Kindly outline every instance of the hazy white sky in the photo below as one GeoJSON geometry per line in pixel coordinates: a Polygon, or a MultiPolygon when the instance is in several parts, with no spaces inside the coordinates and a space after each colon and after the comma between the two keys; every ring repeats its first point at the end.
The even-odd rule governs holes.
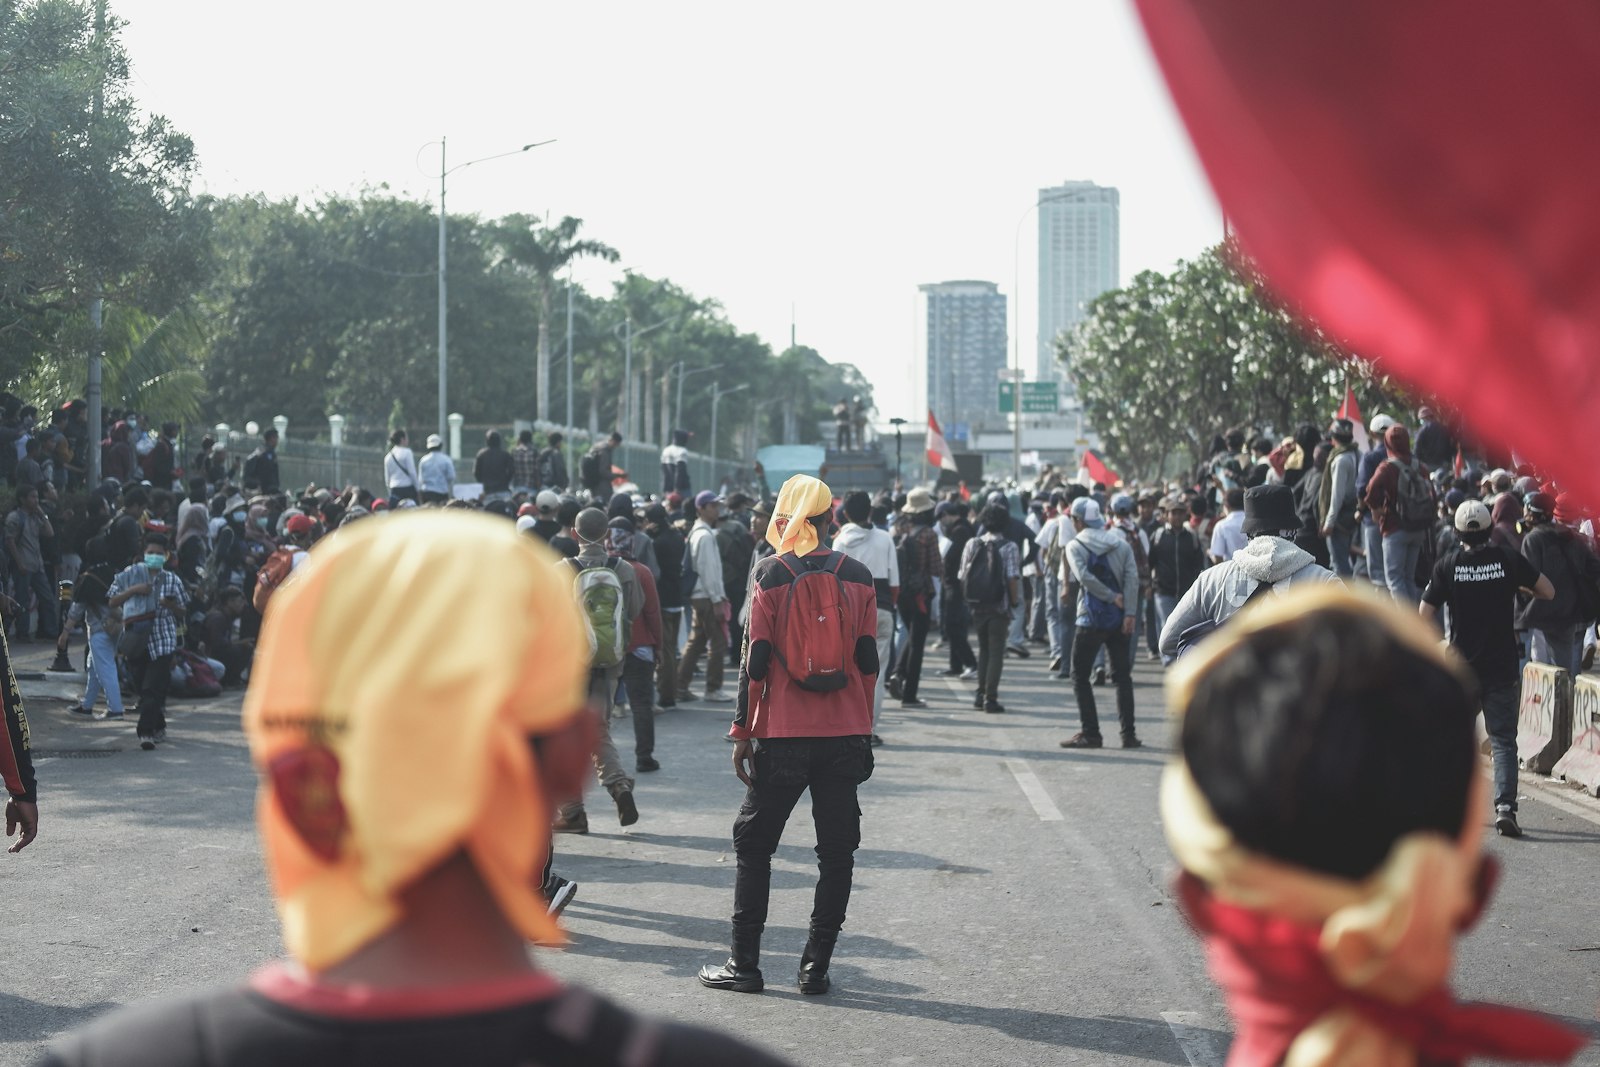
{"type": "MultiPolygon", "coordinates": [[[[794,304],[800,340],[832,360],[855,362],[876,384],[881,412],[913,418],[916,285],[957,278],[991,279],[1013,300],[1013,256],[1020,250],[1024,366],[1030,363],[1035,320],[1033,220],[1013,237],[1038,188],[1076,178],[1120,188],[1123,278],[1191,256],[1220,237],[1220,215],[1162,85],[1128,0],[872,3],[817,0],[803,6],[703,0],[592,2],[281,0],[269,5],[193,0],[110,0],[126,28],[140,98],[196,138],[207,192],[314,196],[385,184],[398,193],[437,199],[438,148],[418,149],[445,133],[453,163],[556,137],[558,143],[451,175],[449,209],[492,216],[518,211],[582,216],[588,233],[619,248],[625,265],[722,301],[734,323],[784,347],[794,304]]],[[[591,264],[578,277],[598,290],[614,275],[591,264]]]]}

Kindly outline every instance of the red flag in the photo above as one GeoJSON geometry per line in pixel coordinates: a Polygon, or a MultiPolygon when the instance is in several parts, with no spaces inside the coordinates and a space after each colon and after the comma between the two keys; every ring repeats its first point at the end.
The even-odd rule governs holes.
{"type": "Polygon", "coordinates": [[[1464,457],[1462,449],[1458,447],[1453,466],[1453,472],[1455,477],[1460,478],[1464,471],[1465,466],[1464,457]]]}
{"type": "Polygon", "coordinates": [[[954,472],[958,469],[951,451],[930,408],[928,419],[928,427],[925,447],[928,463],[936,469],[954,472]]]}
{"type": "Polygon", "coordinates": [[[1294,4],[1273,0],[1136,0],[1152,47],[1230,224],[1243,247],[1287,301],[1387,371],[1458,409],[1477,440],[1515,449],[1594,504],[1600,504],[1600,468],[1588,447],[1600,398],[1600,203],[1592,181],[1600,166],[1600,26],[1592,0],[1550,0],[1508,8],[1501,0],[1347,0],[1341,3],[1294,4]]]}
{"type": "Polygon", "coordinates": [[[1093,450],[1086,450],[1084,454],[1084,467],[1090,479],[1094,482],[1103,484],[1108,487],[1113,487],[1121,481],[1121,476],[1107,466],[1093,450]]]}
{"type": "Polygon", "coordinates": [[[1348,386],[1345,398],[1336,412],[1336,417],[1350,420],[1354,427],[1354,439],[1361,450],[1365,451],[1370,447],[1366,425],[1360,410],[1358,402],[1352,387],[1348,386]]]}

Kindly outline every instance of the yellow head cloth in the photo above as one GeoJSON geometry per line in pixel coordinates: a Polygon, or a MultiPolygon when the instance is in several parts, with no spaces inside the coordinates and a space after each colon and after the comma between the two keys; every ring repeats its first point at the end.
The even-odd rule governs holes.
{"type": "Polygon", "coordinates": [[[819,479],[805,475],[794,475],[781,488],[766,535],[769,544],[781,554],[791,552],[801,557],[815,550],[820,542],[817,531],[807,519],[831,511],[834,496],[829,487],[819,479]]]}
{"type": "Polygon", "coordinates": [[[350,955],[400,919],[399,894],[407,885],[460,850],[467,853],[510,922],[531,939],[560,937],[536,888],[552,818],[540,794],[529,736],[555,730],[584,705],[588,648],[567,573],[557,569],[556,557],[502,520],[456,510],[369,519],[320,543],[305,566],[275,593],[263,626],[243,719],[254,761],[263,776],[257,811],[288,951],[307,968],[321,971],[350,955]]]}
{"type": "MultiPolygon", "coordinates": [[[[1300,925],[1321,925],[1321,952],[1330,972],[1344,987],[1403,1005],[1439,987],[1449,975],[1455,934],[1474,907],[1486,791],[1482,774],[1473,773],[1463,826],[1455,839],[1419,830],[1398,840],[1381,866],[1360,882],[1294,866],[1252,852],[1240,845],[1215,815],[1183,759],[1181,754],[1164,772],[1159,802],[1168,843],[1182,866],[1205,883],[1220,901],[1277,916],[1300,925]]],[[[1168,707],[1180,724],[1200,679],[1253,634],[1329,612],[1353,613],[1386,630],[1394,642],[1456,674],[1471,692],[1472,683],[1463,664],[1444,649],[1429,626],[1383,597],[1318,583],[1266,601],[1230,621],[1223,632],[1184,658],[1168,677],[1168,707]]],[[[1331,1010],[1298,1037],[1284,1063],[1289,1067],[1339,1067],[1414,1062],[1414,1049],[1353,1011],[1331,1010]]]]}

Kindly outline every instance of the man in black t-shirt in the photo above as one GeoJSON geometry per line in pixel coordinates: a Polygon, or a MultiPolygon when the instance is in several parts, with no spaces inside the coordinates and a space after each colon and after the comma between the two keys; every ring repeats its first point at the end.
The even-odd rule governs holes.
{"type": "Polygon", "coordinates": [[[558,940],[554,916],[565,900],[540,893],[540,869],[548,865],[550,811],[580,794],[600,728],[587,703],[589,639],[572,601],[572,573],[509,523],[463,510],[440,509],[396,522],[361,522],[312,552],[317,581],[287,582],[274,593],[244,710],[244,725],[263,790],[258,822],[291,963],[268,964],[244,986],[116,1013],[61,1041],[42,1062],[48,1067],[333,1067],[350,1064],[430,1067],[782,1067],[781,1060],[712,1031],[647,1020],[539,970],[526,943],[558,940]],[[435,612],[410,610],[421,602],[467,601],[475,610],[441,629],[435,612]],[[344,654],[315,646],[318,627],[338,629],[344,654]]]}
{"type": "Polygon", "coordinates": [[[1423,616],[1432,620],[1441,606],[1449,606],[1449,642],[1472,668],[1479,682],[1481,704],[1493,757],[1497,833],[1517,838],[1522,834],[1517,821],[1517,723],[1520,698],[1519,647],[1513,627],[1517,593],[1521,591],[1543,601],[1555,596],[1551,582],[1518,553],[1489,541],[1492,525],[1490,512],[1480,501],[1470,500],[1459,505],[1453,522],[1463,544],[1437,561],[1420,607],[1423,616]]]}

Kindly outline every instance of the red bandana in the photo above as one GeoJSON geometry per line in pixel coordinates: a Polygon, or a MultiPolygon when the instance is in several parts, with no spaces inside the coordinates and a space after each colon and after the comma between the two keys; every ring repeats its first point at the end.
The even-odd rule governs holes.
{"type": "Polygon", "coordinates": [[[1278,1067],[1298,1035],[1329,1010],[1346,1007],[1417,1048],[1419,1067],[1456,1067],[1470,1057],[1541,1063],[1565,1063],[1587,1042],[1583,1036],[1539,1014],[1498,1005],[1458,1003],[1444,985],[1409,1006],[1365,996],[1340,985],[1328,971],[1320,949],[1321,929],[1217,901],[1199,880],[1186,873],[1178,879],[1177,894],[1185,913],[1205,941],[1212,976],[1223,987],[1237,1030],[1227,1067],[1278,1067]]]}

